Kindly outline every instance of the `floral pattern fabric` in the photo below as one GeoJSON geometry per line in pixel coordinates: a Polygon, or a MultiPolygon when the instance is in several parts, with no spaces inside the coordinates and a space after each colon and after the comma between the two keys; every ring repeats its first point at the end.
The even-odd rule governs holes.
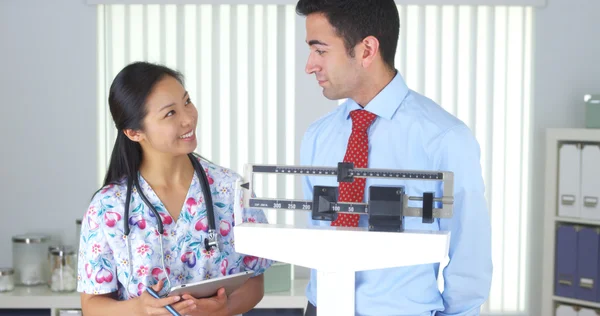
{"type": "MultiPolygon", "coordinates": [[[[162,249],[164,253],[163,259],[156,217],[143,201],[134,187],[132,191],[128,222],[130,233],[128,237],[124,236],[124,208],[128,183],[124,178],[120,183],[104,187],[94,196],[82,221],[78,259],[78,291],[90,294],[104,294],[117,291],[120,301],[141,295],[147,286],[152,286],[162,279],[166,282],[161,294],[166,294],[171,287],[248,270],[253,270],[257,276],[262,273],[272,264],[271,260],[237,254],[234,249],[235,238],[232,229],[234,222],[234,203],[243,203],[235,200],[234,182],[241,177],[231,170],[200,160],[208,178],[212,195],[219,246],[208,251],[204,248],[204,239],[208,237],[208,224],[206,207],[202,192],[201,182],[195,173],[178,220],[173,219],[148,183],[138,174],[141,189],[158,213],[163,223],[162,249]],[[127,248],[127,237],[130,241],[130,256],[127,248]],[[130,259],[132,264],[130,277],[130,259]],[[129,284],[128,291],[123,290],[129,284]]],[[[243,209],[244,222],[267,223],[263,210],[243,209]]]]}

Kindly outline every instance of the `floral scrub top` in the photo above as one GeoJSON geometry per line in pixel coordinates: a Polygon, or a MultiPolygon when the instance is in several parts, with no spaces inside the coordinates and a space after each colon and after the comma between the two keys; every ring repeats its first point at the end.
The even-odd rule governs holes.
{"type": "MultiPolygon", "coordinates": [[[[165,295],[171,287],[248,270],[253,270],[257,276],[262,273],[272,264],[270,260],[239,254],[234,251],[233,216],[234,203],[243,203],[235,200],[234,183],[240,176],[231,170],[200,160],[206,172],[212,194],[219,245],[219,250],[214,247],[208,252],[204,246],[204,239],[208,237],[208,225],[206,207],[202,196],[201,182],[195,173],[183,207],[177,221],[171,217],[158,197],[139,173],[140,188],[160,215],[164,225],[163,242],[165,271],[169,276],[170,286],[163,270],[161,258],[162,254],[156,218],[140,197],[134,187],[132,191],[128,223],[130,227],[131,259],[133,273],[128,287],[129,297],[124,289],[128,282],[130,270],[130,265],[125,236],[123,232],[123,220],[127,186],[126,179],[118,184],[106,186],[96,194],[83,218],[80,238],[78,268],[78,291],[90,294],[104,294],[117,291],[120,301],[141,295],[147,286],[152,286],[164,278],[164,287],[160,294],[165,295]]],[[[244,222],[266,222],[266,218],[262,210],[244,209],[244,222]]]]}

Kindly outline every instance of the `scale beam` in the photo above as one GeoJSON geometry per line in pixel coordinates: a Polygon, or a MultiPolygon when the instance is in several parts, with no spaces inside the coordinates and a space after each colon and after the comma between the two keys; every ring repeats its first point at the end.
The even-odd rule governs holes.
{"type": "MultiPolygon", "coordinates": [[[[296,166],[290,165],[255,165],[249,164],[245,166],[245,178],[242,184],[244,206],[255,208],[312,212],[314,220],[334,220],[341,213],[364,214],[370,217],[378,217],[381,226],[386,219],[399,221],[401,228],[392,230],[403,231],[403,217],[423,217],[423,222],[432,223],[434,218],[451,218],[453,214],[453,172],[440,171],[404,170],[365,168],[354,168],[352,163],[339,163],[337,167],[296,166]],[[370,201],[363,203],[353,203],[337,201],[338,196],[337,187],[315,187],[314,200],[279,199],[252,197],[254,174],[278,174],[308,176],[335,176],[339,182],[352,182],[356,178],[379,178],[403,180],[438,181],[443,182],[443,196],[436,197],[432,192],[427,192],[422,196],[408,196],[405,192],[404,186],[397,186],[394,195],[394,188],[379,187],[371,186],[370,200],[376,195],[375,201],[370,201]],[[422,201],[423,208],[408,206],[409,201],[422,201]]],[[[375,230],[377,225],[371,225],[375,230]]]]}
{"type": "MultiPolygon", "coordinates": [[[[446,176],[446,178],[452,173],[446,172],[439,172],[408,170],[394,170],[384,169],[362,168],[354,168],[346,170],[348,175],[354,178],[387,178],[421,180],[443,180],[446,176]]],[[[289,166],[267,165],[248,165],[251,169],[251,173],[262,173],[285,174],[305,175],[326,176],[338,176],[340,173],[340,168],[330,167],[289,166]]]]}

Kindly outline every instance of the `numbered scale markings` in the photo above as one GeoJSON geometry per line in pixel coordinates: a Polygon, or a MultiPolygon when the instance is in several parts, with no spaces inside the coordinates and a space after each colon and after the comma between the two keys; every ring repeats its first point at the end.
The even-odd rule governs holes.
{"type": "MultiPolygon", "coordinates": [[[[349,170],[348,175],[355,177],[367,177],[386,178],[409,179],[439,180],[443,180],[443,173],[439,172],[431,172],[419,171],[415,172],[407,171],[397,171],[384,169],[360,168],[349,170]]],[[[295,174],[316,175],[329,176],[338,174],[338,169],[333,167],[307,167],[285,166],[262,166],[253,166],[252,172],[257,173],[266,173],[289,174],[295,174]]]]}
{"type": "MultiPolygon", "coordinates": [[[[312,211],[313,206],[313,202],[294,200],[282,200],[260,199],[249,199],[250,207],[255,208],[280,209],[287,210],[295,210],[312,211]]],[[[363,203],[331,203],[331,209],[336,212],[343,213],[352,213],[367,214],[367,205],[363,203]]]]}

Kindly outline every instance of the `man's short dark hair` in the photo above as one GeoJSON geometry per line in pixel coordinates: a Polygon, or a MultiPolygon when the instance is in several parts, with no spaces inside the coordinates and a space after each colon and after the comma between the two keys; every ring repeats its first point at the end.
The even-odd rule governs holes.
{"type": "Polygon", "coordinates": [[[350,56],[354,57],[354,46],[368,36],[373,36],[377,38],[380,44],[380,51],[383,59],[387,66],[392,70],[395,68],[394,61],[397,45],[400,25],[397,7],[393,0],[299,0],[296,6],[296,10],[297,14],[305,16],[315,13],[323,13],[329,22],[335,29],[338,35],[344,40],[345,46],[350,56]]]}

